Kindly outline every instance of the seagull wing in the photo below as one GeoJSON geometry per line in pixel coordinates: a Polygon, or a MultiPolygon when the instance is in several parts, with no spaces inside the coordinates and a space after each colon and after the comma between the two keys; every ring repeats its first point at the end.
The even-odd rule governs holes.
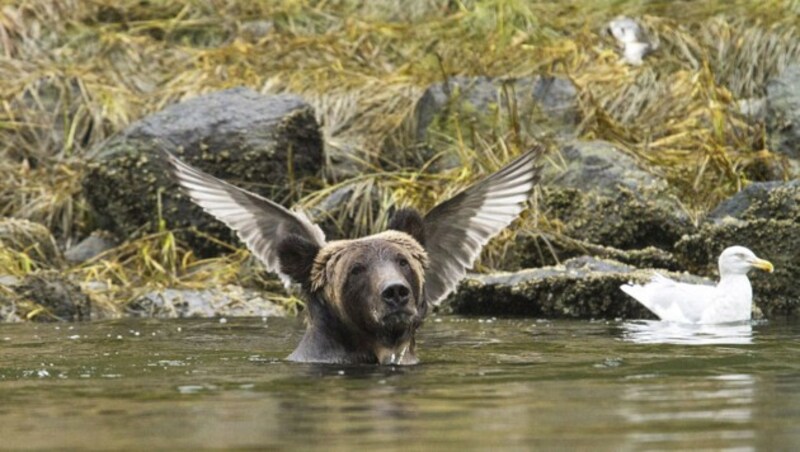
{"type": "Polygon", "coordinates": [[[233,229],[250,250],[262,261],[268,271],[277,273],[285,284],[289,284],[288,276],[281,273],[277,252],[277,246],[283,238],[290,234],[295,234],[321,247],[325,244],[324,232],[301,211],[291,211],[272,201],[228,183],[186,164],[170,153],[165,151],[168,160],[179,183],[192,200],[210,214],[233,229]]]}
{"type": "Polygon", "coordinates": [[[430,264],[425,276],[425,292],[428,301],[435,305],[454,289],[480,254],[482,248],[490,239],[509,225],[522,211],[538,177],[538,170],[533,163],[542,150],[536,148],[520,156],[495,173],[434,207],[424,218],[425,244],[430,264]]]}
{"type": "Polygon", "coordinates": [[[657,315],[661,320],[688,323],[696,323],[700,321],[704,310],[708,308],[718,294],[716,286],[683,283],[672,280],[656,273],[650,282],[643,285],[622,284],[621,289],[657,315]]]}

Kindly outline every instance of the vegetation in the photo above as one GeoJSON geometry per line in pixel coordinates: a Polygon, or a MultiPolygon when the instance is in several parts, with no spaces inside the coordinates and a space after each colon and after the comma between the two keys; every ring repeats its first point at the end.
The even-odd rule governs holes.
{"type": "MultiPolygon", "coordinates": [[[[502,164],[507,158],[539,142],[553,144],[553,135],[533,136],[523,133],[512,105],[478,127],[455,114],[433,131],[431,140],[438,154],[420,169],[402,155],[415,152],[412,136],[415,105],[427,86],[455,75],[511,78],[553,73],[570,78],[579,89],[582,121],[575,131],[580,138],[610,140],[666,178],[694,214],[701,212],[783,162],[766,148],[764,124],[741,113],[737,102],[763,96],[766,80],[800,55],[797,2],[776,0],[681,2],[623,1],[619,0],[543,2],[516,0],[274,0],[257,2],[205,0],[17,0],[0,9],[0,214],[47,225],[63,248],[93,231],[80,189],[89,153],[135,120],[169,104],[203,93],[244,85],[266,93],[289,91],[303,95],[316,109],[329,148],[349,147],[348,157],[364,174],[348,180],[331,179],[321,192],[299,194],[298,202],[311,208],[336,188],[347,185],[355,190],[346,210],[335,222],[355,222],[355,233],[369,232],[385,223],[385,212],[394,205],[407,204],[428,207],[502,164]],[[638,17],[659,49],[638,68],[621,63],[613,39],[604,32],[607,22],[619,13],[638,17]],[[434,162],[445,155],[463,163],[454,170],[432,171],[434,162]]],[[[65,270],[86,283],[95,301],[104,299],[110,312],[151,286],[264,282],[256,271],[242,271],[251,261],[243,249],[213,260],[199,260],[163,224],[160,231],[135,237],[87,263],[65,270]],[[103,290],[89,288],[89,281],[105,282],[103,290]]],[[[47,265],[17,249],[0,247],[0,273],[22,275],[47,265]]],[[[514,236],[513,230],[494,243],[483,261],[489,266],[502,255],[514,236]]],[[[524,217],[521,229],[543,222],[534,211],[524,217]]]]}

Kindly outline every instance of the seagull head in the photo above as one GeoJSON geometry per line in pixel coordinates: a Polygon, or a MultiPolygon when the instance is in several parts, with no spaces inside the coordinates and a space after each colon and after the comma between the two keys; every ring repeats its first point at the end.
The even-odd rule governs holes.
{"type": "Polygon", "coordinates": [[[719,258],[719,264],[720,276],[727,275],[746,275],[750,269],[757,268],[771,273],[774,269],[773,264],[766,260],[760,259],[750,250],[742,246],[732,246],[724,250],[719,258]]]}

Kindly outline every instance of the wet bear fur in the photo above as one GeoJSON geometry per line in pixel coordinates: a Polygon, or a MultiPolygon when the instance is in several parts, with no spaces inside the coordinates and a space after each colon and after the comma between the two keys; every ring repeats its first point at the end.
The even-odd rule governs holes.
{"type": "Polygon", "coordinates": [[[388,231],[359,239],[332,241],[321,248],[296,235],[290,235],[277,245],[281,271],[300,284],[307,302],[307,328],[302,340],[288,359],[301,362],[408,364],[415,364],[418,360],[415,353],[415,333],[429,310],[423,291],[425,273],[428,263],[428,257],[422,245],[424,241],[422,219],[415,211],[403,210],[396,213],[388,231]]]}

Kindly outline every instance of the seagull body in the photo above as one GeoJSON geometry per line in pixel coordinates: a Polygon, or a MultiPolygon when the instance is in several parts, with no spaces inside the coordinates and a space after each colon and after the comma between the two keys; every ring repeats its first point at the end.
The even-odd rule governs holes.
{"type": "Polygon", "coordinates": [[[672,280],[656,273],[650,282],[643,285],[626,284],[621,286],[622,290],[645,306],[662,320],[683,323],[708,324],[747,321],[751,319],[752,301],[752,289],[746,273],[753,268],[758,268],[769,272],[773,272],[773,265],[769,262],[759,258],[749,249],[739,246],[733,246],[724,250],[719,259],[720,281],[716,286],[683,283],[672,280]]]}

